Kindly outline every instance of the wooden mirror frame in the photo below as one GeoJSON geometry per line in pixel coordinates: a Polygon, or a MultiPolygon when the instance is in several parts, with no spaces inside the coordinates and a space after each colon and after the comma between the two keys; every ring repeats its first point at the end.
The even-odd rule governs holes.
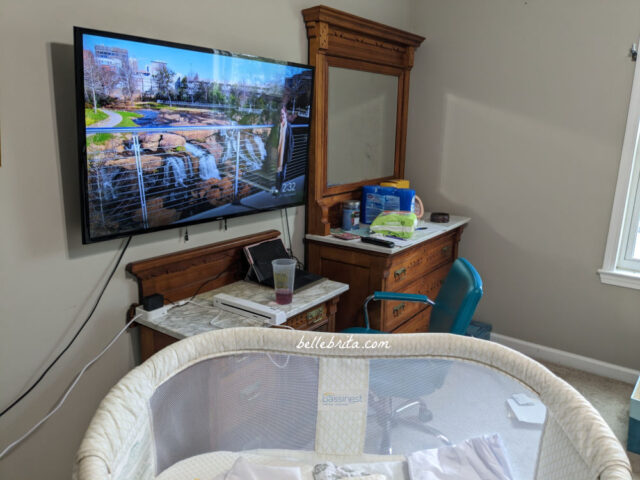
{"type": "Polygon", "coordinates": [[[339,226],[341,222],[340,203],[345,200],[360,198],[362,186],[404,176],[404,167],[410,71],[413,65],[414,51],[423,41],[423,37],[324,6],[316,6],[302,11],[306,27],[309,46],[309,63],[315,67],[313,114],[310,145],[306,226],[307,234],[329,235],[331,227],[339,226]],[[374,178],[341,185],[327,186],[328,83],[330,66],[397,76],[398,80],[397,99],[394,173],[391,177],[374,178]]]}

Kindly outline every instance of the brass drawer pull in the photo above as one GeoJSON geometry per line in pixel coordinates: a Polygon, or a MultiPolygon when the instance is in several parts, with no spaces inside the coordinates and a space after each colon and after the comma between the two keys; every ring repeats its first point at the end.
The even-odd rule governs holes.
{"type": "Polygon", "coordinates": [[[400,279],[402,276],[406,275],[406,268],[402,268],[397,270],[394,272],[394,278],[396,281],[400,279]]]}
{"type": "Polygon", "coordinates": [[[442,247],[441,252],[443,254],[447,254],[451,248],[451,245],[446,245],[442,247]]]}
{"type": "Polygon", "coordinates": [[[400,313],[404,311],[406,305],[404,302],[399,305],[393,308],[392,313],[393,311],[393,316],[397,317],[400,313]]]}
{"type": "Polygon", "coordinates": [[[323,307],[321,306],[307,313],[306,317],[309,324],[314,324],[319,322],[323,320],[324,319],[323,315],[324,311],[323,307]]]}

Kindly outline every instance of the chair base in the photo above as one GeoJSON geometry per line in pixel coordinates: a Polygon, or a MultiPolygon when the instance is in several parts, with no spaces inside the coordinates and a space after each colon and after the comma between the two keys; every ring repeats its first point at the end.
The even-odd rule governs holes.
{"type": "Polygon", "coordinates": [[[377,412],[377,417],[379,425],[383,428],[383,432],[380,445],[380,451],[390,455],[394,455],[391,439],[391,433],[394,427],[400,425],[404,425],[423,432],[436,438],[441,441],[444,445],[452,445],[452,442],[439,430],[425,423],[433,419],[433,414],[422,400],[415,400],[406,402],[401,406],[395,409],[391,408],[392,398],[385,398],[383,399],[374,399],[373,405],[377,412]],[[417,419],[402,418],[400,415],[407,409],[417,405],[419,408],[417,419]]]}

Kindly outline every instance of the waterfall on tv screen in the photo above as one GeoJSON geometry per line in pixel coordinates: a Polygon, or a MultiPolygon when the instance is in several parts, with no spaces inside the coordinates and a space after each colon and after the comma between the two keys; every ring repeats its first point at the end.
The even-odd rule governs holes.
{"type": "Polygon", "coordinates": [[[199,179],[205,180],[212,179],[210,178],[221,179],[220,174],[216,163],[215,156],[207,151],[205,148],[187,142],[185,145],[185,149],[189,154],[198,158],[199,179]]]}

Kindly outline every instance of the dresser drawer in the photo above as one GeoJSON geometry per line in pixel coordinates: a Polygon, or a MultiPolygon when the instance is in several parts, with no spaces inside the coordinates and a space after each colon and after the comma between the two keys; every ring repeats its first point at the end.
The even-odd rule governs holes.
{"type": "Polygon", "coordinates": [[[440,265],[445,264],[452,263],[454,259],[455,236],[449,235],[433,243],[428,243],[423,248],[423,254],[425,258],[425,273],[430,271],[440,265]]]}
{"type": "Polygon", "coordinates": [[[437,269],[424,277],[425,291],[427,292],[423,294],[428,296],[431,300],[435,300],[438,294],[440,289],[444,282],[446,277],[451,269],[452,263],[447,264],[442,266],[437,269]]]}
{"type": "Polygon", "coordinates": [[[429,307],[420,312],[410,319],[395,329],[392,333],[423,333],[428,331],[430,315],[431,313],[431,307],[429,307]]]}
{"type": "MultiPolygon", "coordinates": [[[[383,329],[388,332],[392,331],[419,312],[427,307],[425,304],[415,302],[397,301],[383,301],[382,309],[383,321],[383,329]]],[[[404,293],[415,293],[425,295],[434,301],[451,267],[451,263],[439,267],[434,271],[418,279],[400,290],[404,293]]]]}
{"type": "Polygon", "coordinates": [[[300,330],[316,329],[320,324],[328,320],[326,303],[313,308],[305,312],[296,315],[288,319],[285,325],[290,326],[295,329],[300,330]]]}
{"type": "Polygon", "coordinates": [[[384,290],[389,291],[404,291],[403,287],[410,284],[422,276],[426,273],[426,261],[424,247],[412,250],[393,259],[386,280],[384,290]]]}
{"type": "Polygon", "coordinates": [[[440,265],[450,263],[454,260],[454,252],[455,236],[449,235],[445,237],[428,243],[421,247],[399,256],[392,261],[386,281],[384,289],[387,291],[405,291],[405,287],[434,269],[440,265]]]}
{"type": "MultiPolygon", "coordinates": [[[[426,308],[427,305],[422,303],[402,301],[382,301],[381,310],[383,318],[383,331],[390,332],[409,319],[421,310],[426,308]]],[[[413,293],[426,295],[426,283],[424,278],[420,278],[402,289],[402,293],[413,293]]]]}

